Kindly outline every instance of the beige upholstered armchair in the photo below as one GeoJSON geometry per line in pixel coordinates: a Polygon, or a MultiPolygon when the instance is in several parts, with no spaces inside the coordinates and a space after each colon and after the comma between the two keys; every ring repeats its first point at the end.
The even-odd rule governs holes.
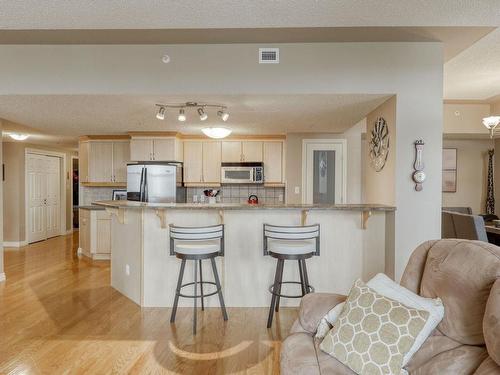
{"type": "MultiPolygon", "coordinates": [[[[430,241],[423,244],[414,251],[403,274],[401,285],[422,296],[442,299],[445,309],[445,316],[434,332],[412,358],[406,367],[410,375],[417,374],[451,374],[455,375],[466,374],[487,375],[500,374],[500,247],[479,241],[447,239],[436,241],[430,241]]],[[[345,300],[346,296],[322,293],[313,293],[305,296],[302,300],[298,317],[282,347],[281,356],[281,370],[283,375],[298,374],[305,375],[354,374],[350,369],[319,349],[319,343],[314,336],[319,321],[333,306],[345,300]]]]}

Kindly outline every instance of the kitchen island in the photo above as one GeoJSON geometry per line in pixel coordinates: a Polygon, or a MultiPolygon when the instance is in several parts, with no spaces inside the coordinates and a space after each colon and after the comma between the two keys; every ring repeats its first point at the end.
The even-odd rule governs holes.
{"type": "MultiPolygon", "coordinates": [[[[228,307],[260,307],[269,306],[271,296],[267,289],[274,279],[276,259],[263,255],[263,223],[282,225],[321,224],[321,255],[307,260],[310,284],[319,292],[347,293],[355,279],[360,277],[366,280],[378,272],[385,272],[391,275],[393,270],[393,243],[394,207],[382,205],[259,205],[237,204],[175,204],[145,203],[126,201],[103,201],[94,203],[111,212],[111,285],[139,305],[147,307],[170,307],[173,303],[180,262],[176,257],[169,255],[169,224],[184,226],[197,226],[225,224],[225,257],[217,257],[217,265],[221,279],[225,302],[228,307]]],[[[285,262],[284,280],[299,280],[297,262],[285,262]]],[[[193,281],[192,262],[187,262],[184,283],[193,281]]],[[[299,299],[282,299],[282,306],[297,306],[299,299]]],[[[206,299],[205,306],[218,306],[217,295],[206,299]]],[[[208,263],[204,268],[204,280],[211,280],[212,275],[208,263]]],[[[192,300],[180,298],[179,306],[192,306],[192,300]]],[[[287,289],[289,295],[298,292],[287,289]]]]}

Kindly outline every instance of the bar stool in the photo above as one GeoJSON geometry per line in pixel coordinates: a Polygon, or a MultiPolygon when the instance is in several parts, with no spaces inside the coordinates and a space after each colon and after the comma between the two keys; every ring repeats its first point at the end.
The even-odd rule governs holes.
{"type": "Polygon", "coordinates": [[[174,255],[178,258],[182,260],[177,284],[175,297],[170,322],[174,324],[176,315],[179,297],[194,298],[193,323],[193,334],[196,334],[197,322],[197,299],[201,297],[201,307],[204,311],[204,298],[217,294],[219,299],[221,309],[224,321],[228,320],[220,282],[215,261],[215,257],[224,255],[224,224],[202,227],[182,227],[171,225],[169,226],[170,232],[170,255],[174,255]],[[203,281],[202,268],[202,260],[210,259],[215,282],[209,281],[203,281]],[[182,285],[186,262],[188,260],[194,260],[194,281],[182,285]],[[217,291],[204,295],[203,286],[207,284],[215,285],[217,291]],[[181,294],[181,289],[189,285],[194,285],[194,295],[181,294]],[[198,285],[200,286],[200,294],[196,294],[198,285]],[[198,264],[200,281],[197,280],[198,274],[198,264]]]}
{"type": "Polygon", "coordinates": [[[281,226],[264,224],[263,230],[264,236],[264,256],[268,255],[277,259],[277,265],[275,275],[274,282],[269,288],[272,297],[267,324],[267,328],[271,328],[274,313],[279,311],[280,298],[301,298],[306,294],[314,291],[314,289],[309,283],[307,270],[305,260],[312,257],[314,255],[319,256],[320,252],[320,224],[304,226],[281,226]],[[297,260],[299,269],[300,281],[282,281],[284,264],[285,260],[297,260]],[[281,290],[282,284],[300,284],[301,288],[301,295],[285,295],[281,294],[281,290]]]}

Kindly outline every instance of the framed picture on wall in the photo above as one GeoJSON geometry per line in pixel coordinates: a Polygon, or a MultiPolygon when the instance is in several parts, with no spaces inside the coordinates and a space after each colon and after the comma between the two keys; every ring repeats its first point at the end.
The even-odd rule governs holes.
{"type": "Polygon", "coordinates": [[[443,148],[442,167],[442,192],[455,193],[457,190],[457,148],[443,148]]]}

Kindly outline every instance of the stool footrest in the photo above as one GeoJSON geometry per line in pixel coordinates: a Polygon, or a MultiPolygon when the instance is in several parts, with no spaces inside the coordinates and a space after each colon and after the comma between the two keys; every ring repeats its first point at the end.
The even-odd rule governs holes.
{"type": "MultiPolygon", "coordinates": [[[[274,284],[273,283],[268,289],[270,293],[278,297],[289,298],[302,298],[303,296],[302,294],[298,295],[286,295],[278,293],[274,291],[274,284]]],[[[281,289],[281,285],[284,284],[296,284],[301,285],[301,282],[295,281],[283,281],[278,283],[280,286],[280,291],[281,289]]],[[[314,291],[314,287],[310,285],[307,285],[308,290],[307,293],[313,293],[314,291]]]]}
{"type": "MultiPolygon", "coordinates": [[[[204,293],[203,295],[199,294],[193,295],[188,295],[180,293],[180,289],[178,294],[180,297],[191,298],[195,298],[208,297],[217,294],[221,291],[221,288],[215,288],[217,289],[213,292],[206,294],[204,293]]],[[[205,284],[213,285],[217,287],[217,285],[215,282],[207,281],[198,282],[197,280],[196,285],[205,284]]],[[[196,283],[194,282],[189,282],[191,283],[182,284],[180,288],[181,289],[188,286],[193,285],[196,283]]]]}

